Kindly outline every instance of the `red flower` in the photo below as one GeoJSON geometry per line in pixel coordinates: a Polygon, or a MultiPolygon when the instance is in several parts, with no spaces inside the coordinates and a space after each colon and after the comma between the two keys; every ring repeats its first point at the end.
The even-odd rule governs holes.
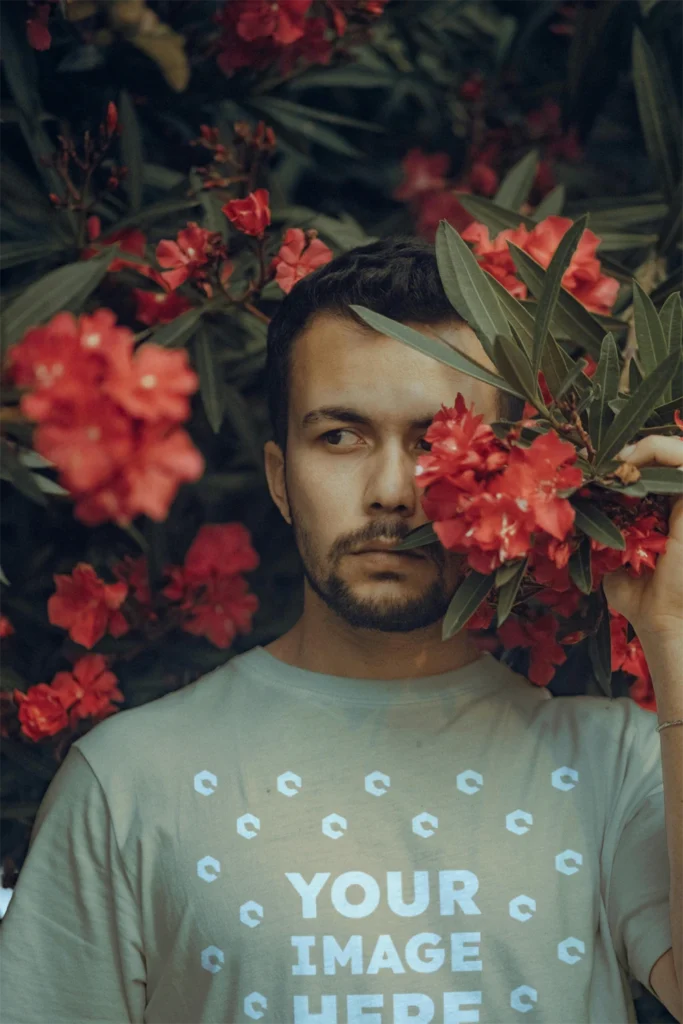
{"type": "Polygon", "coordinates": [[[259,189],[249,194],[244,200],[231,200],[222,207],[222,211],[236,228],[246,234],[257,237],[262,238],[266,228],[271,222],[271,212],[269,206],[269,192],[265,189],[259,189]]]}
{"type": "Polygon", "coordinates": [[[502,491],[515,498],[522,508],[527,505],[536,525],[559,541],[564,540],[573,524],[575,515],[573,507],[566,498],[559,497],[558,491],[576,488],[583,482],[583,474],[579,468],[569,466],[576,458],[576,448],[571,444],[561,440],[552,430],[544,435],[537,437],[527,449],[515,448],[511,451],[507,470],[503,480],[498,481],[502,491]]]}
{"type": "Polygon", "coordinates": [[[503,229],[493,240],[489,240],[489,229],[479,222],[473,222],[460,234],[465,241],[472,242],[475,254],[483,258],[479,260],[481,267],[494,277],[516,298],[524,300],[527,296],[527,288],[516,276],[516,268],[507,244],[508,239],[523,249],[528,233],[523,224],[515,229],[503,229]]]}
{"type": "Polygon", "coordinates": [[[192,584],[205,583],[210,577],[232,575],[251,570],[259,565],[259,556],[251,545],[251,533],[241,522],[220,524],[206,524],[200,528],[186,555],[184,565],[185,579],[192,584]]]}
{"type": "Polygon", "coordinates": [[[15,630],[9,619],[4,615],[0,614],[0,639],[4,639],[14,634],[15,630]]]}
{"type": "Polygon", "coordinates": [[[91,258],[113,244],[117,244],[120,251],[139,257],[139,261],[126,260],[122,258],[114,258],[108,269],[109,273],[117,272],[127,267],[134,269],[144,276],[152,276],[154,273],[151,268],[139,262],[145,258],[146,237],[142,231],[136,228],[127,228],[118,231],[98,240],[98,246],[84,249],[81,255],[82,260],[91,258]]]}
{"type": "Polygon", "coordinates": [[[232,0],[233,5],[238,8],[236,31],[241,38],[250,42],[264,37],[270,38],[283,45],[289,45],[304,35],[304,20],[313,0],[232,0]]]}
{"type": "Polygon", "coordinates": [[[465,210],[454,192],[450,191],[425,193],[420,200],[419,211],[417,221],[417,229],[420,235],[429,241],[433,241],[441,220],[446,220],[452,227],[461,232],[473,221],[472,215],[465,210]]]}
{"type": "Polygon", "coordinates": [[[325,19],[313,17],[306,20],[304,34],[296,41],[282,50],[280,58],[280,67],[282,74],[289,74],[296,66],[298,62],[304,61],[310,64],[317,64],[328,65],[332,57],[333,49],[332,43],[327,37],[328,31],[325,19]]]}
{"type": "Polygon", "coordinates": [[[238,575],[226,577],[214,577],[208,580],[201,596],[193,605],[183,626],[184,630],[195,635],[207,637],[215,646],[223,648],[229,647],[237,632],[246,633],[251,629],[251,619],[259,605],[258,598],[252,593],[248,592],[248,585],[244,577],[238,575]]]}
{"type": "Polygon", "coordinates": [[[15,688],[13,696],[18,708],[18,718],[21,725],[21,731],[30,739],[35,742],[54,735],[68,727],[69,721],[68,716],[59,693],[48,684],[40,683],[29,688],[26,693],[15,688]]]}
{"type": "Polygon", "coordinates": [[[405,201],[411,200],[427,192],[445,188],[447,174],[450,164],[450,156],[444,152],[429,154],[424,153],[420,148],[413,148],[404,157],[401,162],[404,178],[402,182],[395,190],[393,194],[395,199],[405,201]]]}
{"type": "Polygon", "coordinates": [[[189,366],[187,350],[170,351],[152,343],[146,343],[138,348],[132,360],[125,353],[112,363],[111,374],[103,386],[103,391],[116,401],[129,414],[143,420],[156,421],[163,419],[179,422],[187,420],[190,414],[189,396],[197,390],[199,382],[197,375],[189,366]]]}
{"type": "Polygon", "coordinates": [[[431,446],[429,453],[419,456],[416,470],[419,486],[428,487],[438,480],[442,480],[459,489],[474,493],[480,492],[489,475],[503,468],[507,462],[508,454],[507,448],[497,439],[491,427],[483,422],[483,416],[474,414],[473,407],[468,408],[462,395],[458,394],[453,408],[442,407],[436,414],[424,437],[431,446]]]}
{"type": "Polygon", "coordinates": [[[69,711],[69,725],[74,728],[78,720],[90,717],[102,720],[118,710],[110,701],[124,701],[124,696],[117,685],[118,681],[114,673],[108,670],[106,660],[101,654],[85,655],[78,660],[71,672],[62,671],[56,674],[50,686],[57,694],[65,709],[69,711]]]}
{"type": "Polygon", "coordinates": [[[271,264],[271,270],[275,268],[275,279],[284,293],[288,294],[297,282],[319,267],[329,262],[333,257],[332,251],[313,232],[305,233],[301,228],[292,228],[286,232],[282,246],[271,264]]]}
{"type": "Polygon", "coordinates": [[[126,599],[127,587],[125,583],[106,584],[97,575],[93,567],[86,563],[79,563],[70,575],[54,575],[57,591],[47,601],[48,618],[51,623],[66,629],[73,641],[87,648],[91,648],[108,632],[118,638],[128,631],[129,625],[119,609],[126,599]]]}
{"type": "Polygon", "coordinates": [[[479,100],[483,94],[484,86],[484,79],[482,73],[477,71],[468,77],[461,85],[459,91],[460,98],[467,102],[479,100]]]}
{"type": "Polygon", "coordinates": [[[539,686],[547,686],[554,676],[555,668],[566,661],[566,655],[562,647],[555,639],[558,627],[558,623],[552,614],[546,614],[533,621],[522,621],[513,616],[509,617],[498,630],[498,635],[506,648],[524,647],[532,649],[528,676],[529,680],[539,686]]]}
{"type": "Polygon", "coordinates": [[[106,118],[106,131],[109,136],[113,135],[119,126],[118,111],[116,105],[112,102],[108,103],[106,118]]]}
{"type": "Polygon", "coordinates": [[[149,326],[169,323],[188,310],[192,308],[192,304],[183,296],[173,291],[169,293],[161,292],[153,292],[135,288],[133,292],[136,300],[136,318],[141,322],[149,326]]]}
{"type": "Polygon", "coordinates": [[[625,567],[633,578],[642,575],[643,567],[655,569],[657,556],[665,551],[668,539],[665,532],[667,528],[666,521],[661,515],[649,514],[641,517],[632,522],[620,523],[619,527],[625,540],[625,551],[605,547],[596,540],[591,539],[593,576],[596,587],[603,575],[625,567]]]}
{"type": "Polygon", "coordinates": [[[220,236],[198,226],[197,222],[190,222],[178,233],[177,241],[163,240],[158,243],[155,256],[160,266],[168,269],[160,275],[165,287],[172,291],[208,263],[212,248],[220,236]]]}
{"type": "Polygon", "coordinates": [[[151,605],[151,592],[149,580],[149,569],[147,560],[144,555],[136,558],[127,555],[112,567],[113,574],[120,580],[124,581],[128,588],[130,594],[141,606],[145,607],[151,605]]]}
{"type": "Polygon", "coordinates": [[[137,515],[144,514],[157,521],[164,521],[181,483],[197,481],[204,471],[204,460],[186,432],[172,424],[163,422],[140,425],[133,455],[120,469],[117,475],[99,489],[80,495],[74,514],[87,525],[96,525],[109,520],[127,526],[137,515]]]}
{"type": "Polygon", "coordinates": [[[39,51],[44,51],[49,49],[51,44],[51,35],[48,26],[48,22],[50,14],[50,3],[35,4],[36,11],[35,15],[26,21],[27,40],[32,48],[39,51]]]}
{"type": "MultiPolygon", "coordinates": [[[[62,485],[72,492],[88,491],[101,485],[131,456],[134,448],[134,435],[130,419],[110,399],[87,396],[82,405],[74,404],[60,408],[54,405],[48,409],[51,418],[39,425],[34,434],[34,448],[58,468],[62,485]]],[[[30,409],[29,403],[23,400],[21,408],[30,409]]]]}
{"type": "Polygon", "coordinates": [[[490,166],[482,161],[473,163],[467,176],[464,183],[475,193],[487,196],[492,196],[496,192],[499,182],[499,177],[496,171],[490,166]]]}

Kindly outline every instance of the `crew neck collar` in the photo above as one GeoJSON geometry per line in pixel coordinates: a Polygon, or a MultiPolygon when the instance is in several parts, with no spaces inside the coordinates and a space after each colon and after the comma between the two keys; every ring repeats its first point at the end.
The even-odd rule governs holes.
{"type": "Polygon", "coordinates": [[[231,660],[234,667],[246,670],[274,685],[315,695],[333,702],[337,701],[371,705],[415,703],[440,699],[453,699],[475,690],[488,693],[508,683],[531,685],[487,652],[482,653],[479,658],[464,667],[429,676],[388,679],[370,679],[329,675],[293,666],[280,660],[259,645],[231,660]]]}

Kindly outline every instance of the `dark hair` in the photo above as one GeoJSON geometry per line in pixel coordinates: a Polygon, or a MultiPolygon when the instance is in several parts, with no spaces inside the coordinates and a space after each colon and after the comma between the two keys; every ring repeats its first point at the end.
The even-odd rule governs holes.
{"type": "Polygon", "coordinates": [[[408,237],[391,237],[349,250],[300,280],[284,299],[269,324],[267,344],[266,379],[268,406],[274,439],[284,453],[286,447],[291,361],[291,352],[297,336],[304,331],[314,315],[325,312],[355,321],[370,332],[369,327],[348,307],[352,304],[362,305],[397,321],[433,325],[448,321],[465,322],[448,300],[440,279],[434,246],[420,239],[408,237]]]}

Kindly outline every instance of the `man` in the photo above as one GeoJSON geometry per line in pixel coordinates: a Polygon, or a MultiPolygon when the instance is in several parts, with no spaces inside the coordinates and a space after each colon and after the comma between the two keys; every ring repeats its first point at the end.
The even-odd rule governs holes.
{"type": "MultiPolygon", "coordinates": [[[[679,893],[669,861],[680,871],[680,849],[666,829],[680,820],[672,799],[678,729],[655,730],[655,718],[628,698],[555,697],[475,649],[466,632],[441,641],[441,622],[461,573],[457,557],[431,547],[400,555],[389,548],[425,520],[414,469],[431,417],[459,391],[491,420],[499,416],[501,398],[493,389],[364,326],[347,307],[357,303],[434,334],[484,361],[477,339],[451,308],[441,288],[433,248],[420,242],[389,240],[348,252],[300,282],[285,299],[269,328],[267,373],[273,436],[264,449],[270,495],[294,531],[305,574],[303,613],[290,631],[180,691],[108,719],[74,744],[41,805],[26,861],[3,925],[3,1021],[268,1022],[306,1024],[510,1021],[523,1018],[553,1024],[635,1021],[629,978],[636,978],[682,1019],[673,954],[670,894],[679,893]],[[660,742],[673,750],[663,779],[660,742]]],[[[658,635],[653,671],[668,679],[681,659],[670,630],[658,635]]],[[[619,580],[611,595],[621,609],[637,608],[635,588],[619,580]]],[[[659,719],[683,717],[672,700],[659,719]]],[[[678,614],[679,595],[669,592],[668,615],[678,614]]],[[[665,445],[653,457],[683,461],[665,445]]]]}

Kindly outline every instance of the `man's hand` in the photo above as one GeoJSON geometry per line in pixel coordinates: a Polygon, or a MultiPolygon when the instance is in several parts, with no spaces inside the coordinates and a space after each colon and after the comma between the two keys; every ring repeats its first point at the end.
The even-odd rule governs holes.
{"type": "MultiPolygon", "coordinates": [[[[678,498],[672,505],[669,522],[669,537],[666,552],[659,556],[655,571],[646,570],[640,578],[632,578],[625,569],[604,577],[604,587],[609,605],[628,619],[642,641],[645,636],[668,635],[680,641],[683,636],[683,498],[678,498]]],[[[638,467],[652,464],[661,466],[680,467],[683,473],[683,438],[659,435],[651,435],[633,445],[628,445],[618,457],[638,467]]]]}

